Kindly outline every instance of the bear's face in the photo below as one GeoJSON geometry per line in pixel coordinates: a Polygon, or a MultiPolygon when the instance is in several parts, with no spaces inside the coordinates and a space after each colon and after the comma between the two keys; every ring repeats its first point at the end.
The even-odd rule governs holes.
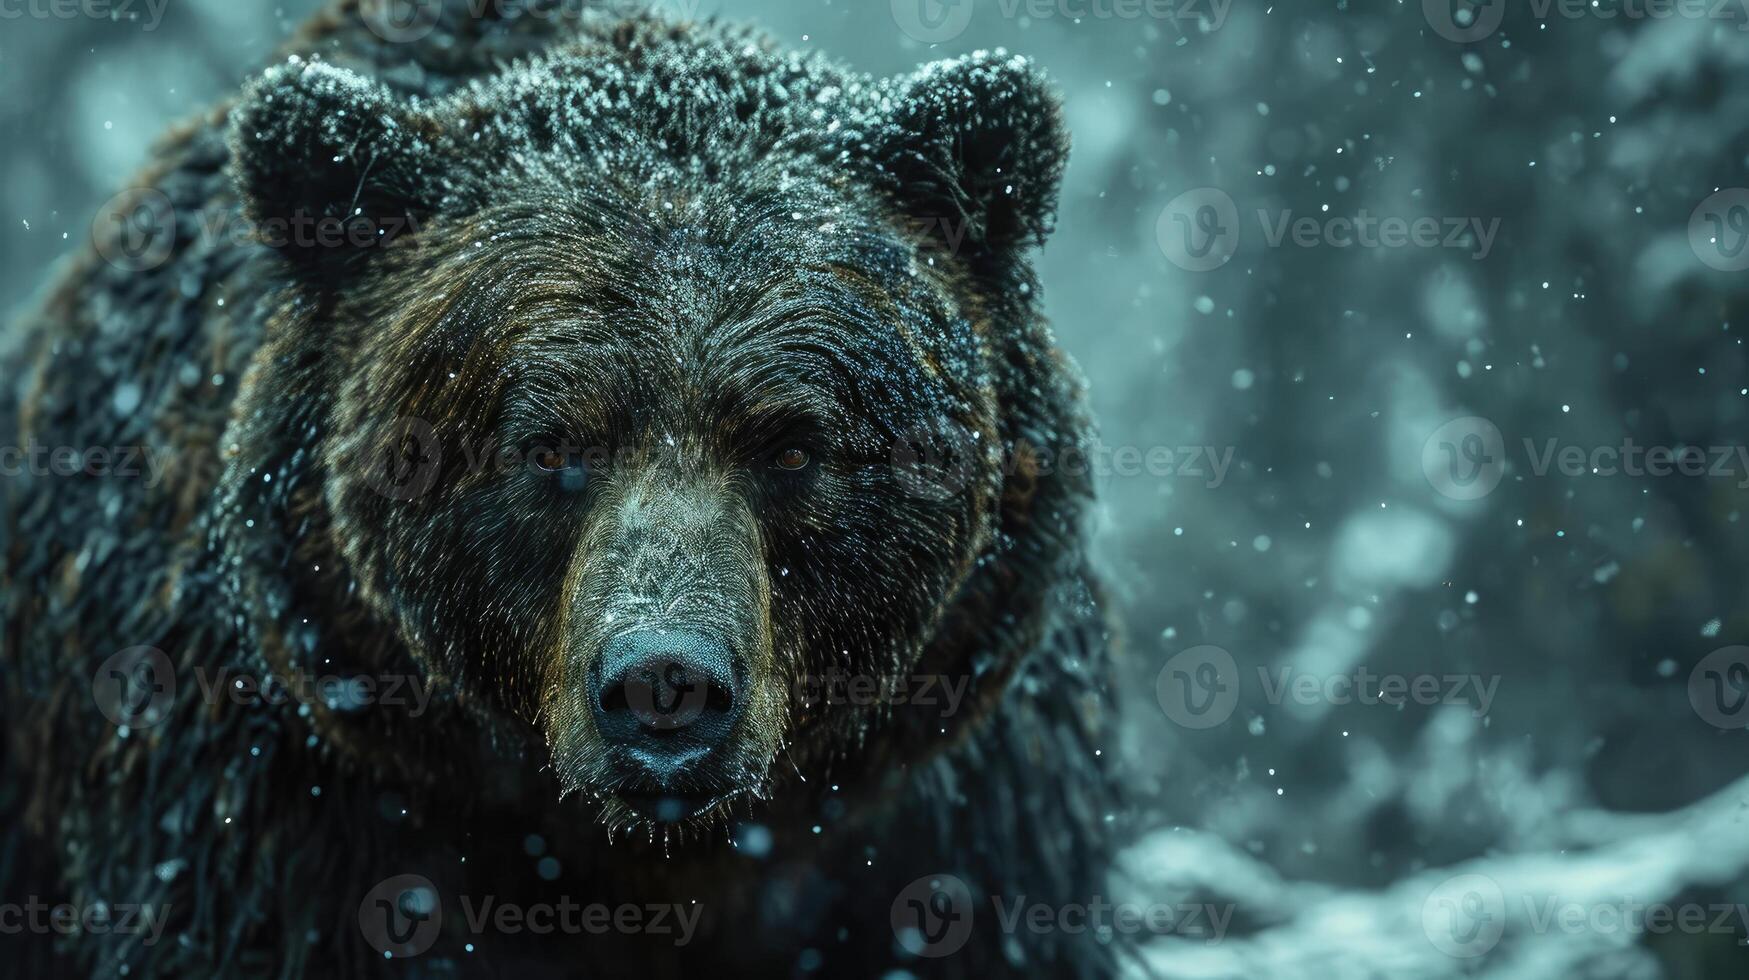
{"type": "Polygon", "coordinates": [[[375,248],[279,243],[319,321],[330,384],[320,459],[338,547],[362,593],[416,658],[479,711],[523,722],[543,740],[562,788],[600,798],[616,823],[707,821],[740,796],[767,796],[778,757],[799,743],[843,754],[887,706],[880,698],[821,698],[853,676],[884,684],[918,669],[936,629],[996,533],[1003,423],[990,363],[1002,346],[985,306],[990,281],[1046,223],[1063,151],[1048,98],[1021,64],[981,59],[852,90],[791,58],[669,39],[665,58],[636,45],[558,57],[437,103],[413,107],[340,70],[293,62],[259,82],[236,112],[236,170],[251,217],[338,217],[386,231],[375,248]],[[690,85],[689,98],[656,106],[643,101],[690,85]]]}
{"type": "Polygon", "coordinates": [[[947,280],[912,259],[902,231],[842,200],[786,193],[782,206],[744,188],[704,190],[677,202],[605,181],[588,204],[518,188],[516,203],[494,204],[382,263],[394,300],[335,311],[363,328],[350,377],[342,383],[329,464],[339,519],[372,532],[349,557],[449,678],[541,721],[561,781],[666,813],[761,789],[766,771],[824,676],[894,677],[912,669],[932,625],[984,546],[994,465],[951,492],[930,494],[927,474],[894,473],[913,445],[950,423],[995,445],[994,408],[977,332],[956,312],[947,280]],[[383,451],[405,431],[404,420],[420,420],[434,452],[405,469],[398,492],[383,494],[383,451]]]}

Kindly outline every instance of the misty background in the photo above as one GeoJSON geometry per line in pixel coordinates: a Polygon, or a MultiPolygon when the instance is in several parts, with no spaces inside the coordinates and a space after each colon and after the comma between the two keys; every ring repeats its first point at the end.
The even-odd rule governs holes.
{"type": "MultiPolygon", "coordinates": [[[[661,0],[656,9],[758,24],[786,46],[819,50],[875,75],[998,45],[1034,58],[1060,87],[1074,144],[1055,234],[1038,258],[1047,313],[1086,375],[1103,442],[1096,551],[1123,632],[1124,766],[1145,805],[1112,823],[1134,846],[1114,875],[1114,894],[1222,904],[1236,913],[1218,935],[1163,934],[1149,943],[1148,966],[1171,977],[1699,977],[1747,975],[1749,914],[1749,880],[1749,615],[1744,602],[1749,555],[1749,381],[1743,345],[1749,278],[1749,11],[1737,4],[1504,2],[1171,0],[661,0]],[[1705,928],[1636,929],[1597,912],[1629,905],[1707,908],[1705,928]],[[1569,929],[1543,913],[1571,906],[1584,912],[1569,929]]],[[[32,16],[47,0],[4,0],[0,14],[0,310],[14,312],[44,284],[58,259],[86,245],[99,206],[127,183],[166,126],[200,112],[254,74],[316,1],[140,0],[119,17],[32,16]]]]}

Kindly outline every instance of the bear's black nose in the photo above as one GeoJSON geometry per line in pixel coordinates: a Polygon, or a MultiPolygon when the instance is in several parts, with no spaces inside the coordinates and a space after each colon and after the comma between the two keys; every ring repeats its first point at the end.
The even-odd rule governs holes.
{"type": "Polygon", "coordinates": [[[620,635],[607,643],[591,672],[591,701],[599,733],[609,745],[624,749],[661,786],[670,787],[677,776],[726,740],[744,705],[743,682],[745,672],[724,642],[693,632],[670,630],[643,630],[620,635]]]}

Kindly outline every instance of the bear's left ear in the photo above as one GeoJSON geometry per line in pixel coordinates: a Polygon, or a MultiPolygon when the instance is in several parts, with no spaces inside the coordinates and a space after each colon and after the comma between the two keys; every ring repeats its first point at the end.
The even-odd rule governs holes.
{"type": "Polygon", "coordinates": [[[880,163],[890,176],[894,198],[920,226],[950,238],[949,244],[971,246],[995,255],[1026,244],[1042,244],[1054,224],[1057,194],[1069,146],[1056,95],[1028,60],[999,50],[928,64],[900,82],[896,105],[880,144],[880,163]]]}
{"type": "Polygon", "coordinates": [[[416,229],[420,220],[434,212],[441,192],[435,147],[441,132],[436,120],[375,82],[339,67],[295,59],[271,69],[248,86],[232,111],[230,137],[233,176],[247,216],[261,238],[295,263],[327,269],[416,229]]]}

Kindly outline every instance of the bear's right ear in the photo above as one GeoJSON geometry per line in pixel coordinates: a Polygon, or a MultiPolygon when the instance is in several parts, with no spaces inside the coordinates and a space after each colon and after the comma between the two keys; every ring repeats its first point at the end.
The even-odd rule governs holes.
{"type": "Polygon", "coordinates": [[[248,86],[231,113],[230,141],[233,175],[247,217],[260,237],[295,263],[324,268],[351,260],[362,251],[385,246],[433,212],[440,193],[436,146],[441,131],[437,122],[385,88],[350,71],[322,63],[295,59],[271,69],[248,86]]]}

